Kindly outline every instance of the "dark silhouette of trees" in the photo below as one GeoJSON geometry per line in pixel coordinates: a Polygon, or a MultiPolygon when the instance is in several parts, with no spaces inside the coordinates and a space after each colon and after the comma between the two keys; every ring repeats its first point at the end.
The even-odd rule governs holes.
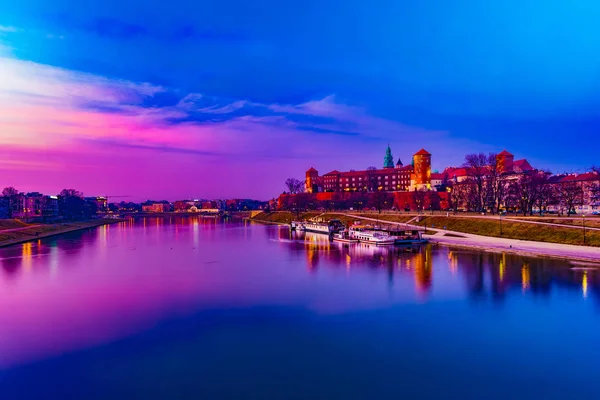
{"type": "Polygon", "coordinates": [[[8,217],[11,218],[13,217],[13,210],[15,202],[16,202],[19,195],[19,191],[13,187],[5,187],[2,192],[2,197],[5,197],[8,201],[8,217]]]}
{"type": "Polygon", "coordinates": [[[394,198],[392,194],[388,192],[382,191],[376,191],[370,195],[370,206],[375,208],[378,212],[380,214],[383,209],[389,209],[393,206],[394,198]]]}
{"type": "Polygon", "coordinates": [[[376,191],[378,190],[377,169],[376,167],[372,166],[371,166],[367,168],[366,173],[366,181],[367,191],[372,192],[376,191]]]}
{"type": "Polygon", "coordinates": [[[415,190],[413,193],[413,202],[415,207],[418,212],[422,211],[425,204],[426,192],[426,190],[422,189],[418,189],[420,190],[415,190]]]}
{"type": "Polygon", "coordinates": [[[80,220],[86,218],[86,211],[89,210],[84,199],[82,193],[74,189],[63,189],[59,195],[59,214],[64,218],[68,220],[80,220]]]}
{"type": "Polygon", "coordinates": [[[471,194],[476,197],[469,202],[474,203],[476,211],[483,211],[485,206],[486,190],[485,186],[487,177],[489,157],[482,153],[472,153],[465,156],[463,167],[467,169],[469,178],[468,178],[473,184],[475,189],[471,194]]]}
{"type": "Polygon", "coordinates": [[[304,190],[304,182],[299,180],[295,178],[288,178],[285,182],[285,186],[287,189],[288,193],[293,194],[302,193],[304,190]]]}
{"type": "Polygon", "coordinates": [[[558,184],[557,188],[558,196],[561,206],[565,207],[568,215],[571,214],[575,214],[575,206],[581,203],[583,195],[583,190],[581,186],[578,182],[572,181],[566,181],[558,184]]]}

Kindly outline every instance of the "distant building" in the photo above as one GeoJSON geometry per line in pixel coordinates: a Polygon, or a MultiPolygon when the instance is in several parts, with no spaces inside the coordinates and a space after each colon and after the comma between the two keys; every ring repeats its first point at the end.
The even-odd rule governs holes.
{"type": "Polygon", "coordinates": [[[0,219],[7,219],[11,218],[10,205],[10,199],[7,197],[0,197],[0,219]]]}
{"type": "MultiPolygon", "coordinates": [[[[573,184],[577,185],[581,188],[580,195],[576,202],[575,211],[579,214],[589,214],[595,212],[600,212],[600,173],[595,171],[578,174],[565,174],[552,176],[549,180],[556,187],[565,184],[573,184]]],[[[548,206],[548,210],[562,212],[560,204],[556,204],[548,206]]]]}
{"type": "Polygon", "coordinates": [[[147,202],[142,204],[142,211],[145,212],[154,213],[158,213],[171,212],[172,210],[171,204],[168,202],[164,201],[162,202],[147,202]]]}
{"type": "Polygon", "coordinates": [[[195,200],[183,200],[175,201],[173,204],[173,208],[175,212],[198,212],[199,208],[201,207],[202,201],[197,199],[195,200]]]}
{"type": "Polygon", "coordinates": [[[58,196],[49,196],[36,192],[32,192],[25,194],[18,194],[12,202],[12,217],[15,218],[30,220],[31,219],[40,219],[57,217],[59,213],[58,206],[58,196]]]}
{"type": "MultiPolygon", "coordinates": [[[[529,173],[535,171],[535,170],[526,159],[514,160],[514,155],[505,150],[497,154],[496,159],[499,172],[508,179],[516,179],[525,173],[529,173]]],[[[474,172],[468,167],[460,166],[462,167],[447,167],[441,174],[449,181],[455,183],[459,183],[473,176],[474,172]]]]}
{"type": "Polygon", "coordinates": [[[98,212],[103,212],[108,210],[108,198],[103,196],[97,196],[95,197],[85,197],[84,200],[89,203],[93,203],[96,207],[98,212]]]}
{"type": "Polygon", "coordinates": [[[387,191],[412,191],[420,189],[432,190],[431,177],[431,154],[423,149],[413,155],[413,161],[411,165],[404,166],[399,158],[394,166],[391,149],[388,145],[386,152],[382,169],[372,169],[342,172],[335,170],[320,176],[316,169],[310,168],[306,173],[306,189],[307,193],[328,192],[364,192],[387,191]]]}

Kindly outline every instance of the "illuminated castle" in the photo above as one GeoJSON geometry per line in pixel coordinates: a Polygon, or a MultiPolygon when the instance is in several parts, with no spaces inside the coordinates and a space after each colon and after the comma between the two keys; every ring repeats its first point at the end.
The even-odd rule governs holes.
{"type": "Polygon", "coordinates": [[[335,170],[321,176],[316,169],[310,168],[306,173],[306,189],[307,193],[326,192],[354,192],[361,191],[365,192],[384,191],[411,191],[423,189],[427,190],[431,189],[431,154],[423,149],[415,153],[411,165],[404,166],[399,158],[395,165],[391,149],[388,144],[382,169],[371,168],[366,170],[342,172],[335,170]]]}

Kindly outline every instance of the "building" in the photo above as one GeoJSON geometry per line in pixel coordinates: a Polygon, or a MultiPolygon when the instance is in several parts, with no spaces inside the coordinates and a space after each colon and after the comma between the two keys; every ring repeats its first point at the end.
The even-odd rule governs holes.
{"type": "Polygon", "coordinates": [[[96,196],[94,197],[85,197],[84,200],[89,203],[95,204],[96,208],[98,212],[103,212],[108,210],[108,198],[103,196],[96,196]]]}
{"type": "Polygon", "coordinates": [[[183,200],[175,201],[173,204],[173,208],[175,212],[198,212],[199,208],[201,208],[202,201],[198,199],[194,199],[196,200],[183,200]]]}
{"type": "Polygon", "coordinates": [[[391,149],[388,145],[384,158],[383,169],[370,168],[365,170],[342,172],[335,170],[320,176],[316,169],[310,168],[306,173],[306,193],[329,192],[365,192],[388,191],[412,191],[420,189],[431,190],[431,154],[422,149],[413,155],[413,165],[404,166],[400,159],[394,164],[391,149]]]}
{"type": "MultiPolygon", "coordinates": [[[[496,155],[496,162],[499,173],[509,179],[516,179],[524,173],[534,172],[535,170],[526,159],[514,160],[514,155],[505,150],[504,150],[496,155]]],[[[472,168],[462,166],[460,167],[446,167],[442,173],[443,178],[453,183],[460,183],[475,175],[475,173],[472,168]]]]}
{"type": "Polygon", "coordinates": [[[10,203],[10,198],[6,197],[0,197],[0,219],[7,219],[11,218],[10,203]]]}
{"type": "Polygon", "coordinates": [[[45,195],[38,192],[31,192],[26,194],[22,193],[16,196],[11,203],[11,212],[12,218],[16,218],[28,220],[35,219],[41,219],[57,217],[59,215],[58,202],[58,197],[45,195]]]}
{"type": "MultiPolygon", "coordinates": [[[[600,212],[600,174],[597,170],[580,174],[569,174],[555,175],[550,177],[549,181],[554,187],[557,193],[562,185],[567,185],[577,192],[577,198],[575,201],[575,212],[582,215],[596,213],[600,212]]],[[[561,203],[560,195],[556,195],[556,203],[548,206],[548,211],[562,212],[566,208],[561,203]]]]}
{"type": "Polygon", "coordinates": [[[145,212],[154,213],[158,213],[171,212],[172,208],[170,203],[166,201],[158,202],[153,202],[149,201],[142,204],[142,211],[145,212]]]}

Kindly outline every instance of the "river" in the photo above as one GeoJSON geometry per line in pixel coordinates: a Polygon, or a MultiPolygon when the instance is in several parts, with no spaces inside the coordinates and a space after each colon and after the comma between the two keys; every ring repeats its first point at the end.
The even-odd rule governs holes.
{"type": "Polygon", "coordinates": [[[332,243],[320,235],[291,233],[287,227],[191,218],[145,218],[63,235],[0,250],[0,398],[168,399],[445,398],[596,398],[600,392],[600,273],[566,261],[498,254],[432,245],[390,248],[332,243]]]}

